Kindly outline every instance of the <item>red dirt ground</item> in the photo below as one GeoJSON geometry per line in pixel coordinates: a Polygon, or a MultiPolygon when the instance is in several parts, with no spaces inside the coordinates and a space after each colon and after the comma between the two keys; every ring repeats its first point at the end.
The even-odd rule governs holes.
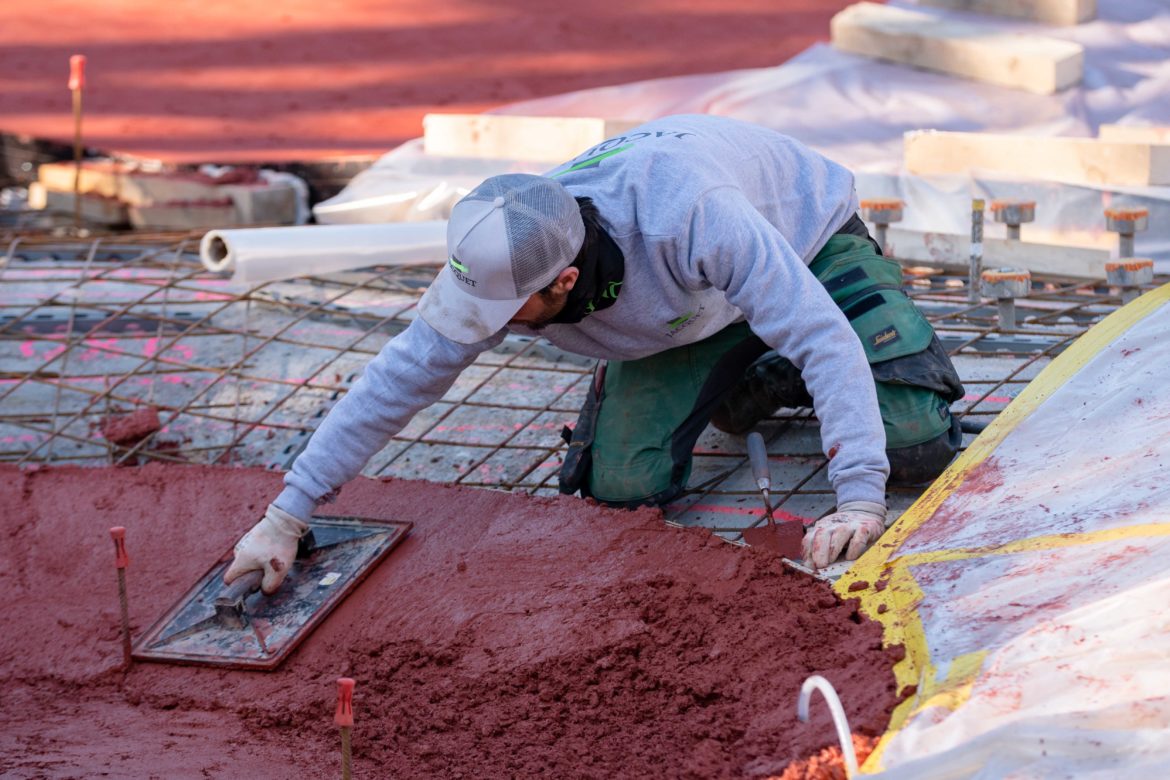
{"type": "Polygon", "coordinates": [[[584,2],[445,0],[348,0],[344,2],[245,0],[230,2],[130,0],[7,2],[0,14],[0,130],[72,141],[71,99],[66,85],[70,54],[88,56],[84,133],[88,146],[179,161],[304,160],[339,155],[381,153],[421,133],[421,116],[430,111],[478,112],[503,103],[586,88],[658,77],[777,65],[828,35],[828,20],[850,0],[592,0],[584,2]]]}
{"type": "MultiPolygon", "coordinates": [[[[355,777],[753,777],[780,774],[793,760],[812,756],[835,740],[825,707],[818,698],[810,726],[795,720],[796,693],[807,674],[822,673],[840,690],[855,734],[880,735],[896,702],[891,668],[901,649],[881,649],[881,628],[835,597],[824,583],[790,571],[764,553],[721,543],[703,531],[667,528],[656,511],[610,511],[573,498],[541,499],[419,482],[356,480],[329,512],[413,521],[413,532],[277,671],[270,674],[139,663],[123,678],[111,525],[126,526],[132,630],[138,635],[188,588],[251,523],[278,489],[280,474],[256,469],[154,466],[118,469],[0,467],[0,587],[7,596],[0,646],[0,773],[5,777],[323,777],[338,772],[338,737],[332,721],[336,677],[355,677],[355,777]]],[[[809,766],[826,775],[823,755],[809,766]]]]}

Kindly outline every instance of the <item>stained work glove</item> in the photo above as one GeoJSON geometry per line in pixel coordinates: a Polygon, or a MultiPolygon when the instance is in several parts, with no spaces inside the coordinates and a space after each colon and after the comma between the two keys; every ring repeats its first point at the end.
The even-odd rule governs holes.
{"type": "Polygon", "coordinates": [[[855,560],[870,546],[877,541],[885,529],[886,507],[879,503],[863,501],[853,501],[842,504],[837,511],[816,521],[805,534],[802,544],[802,554],[804,563],[814,569],[823,569],[838,559],[844,551],[845,560],[855,560]]]}
{"type": "Polygon", "coordinates": [[[263,518],[236,544],[234,560],[224,574],[224,583],[229,584],[245,573],[256,570],[263,570],[262,591],[269,596],[279,588],[296,556],[300,538],[309,530],[310,525],[270,503],[263,518]]]}

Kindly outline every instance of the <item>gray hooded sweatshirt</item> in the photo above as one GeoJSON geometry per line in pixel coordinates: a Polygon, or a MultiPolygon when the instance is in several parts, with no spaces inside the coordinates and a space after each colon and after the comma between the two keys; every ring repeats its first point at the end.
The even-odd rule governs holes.
{"type": "MultiPolygon", "coordinates": [[[[592,197],[608,233],[624,253],[626,273],[616,303],[573,324],[550,324],[538,333],[513,325],[513,332],[539,336],[572,353],[613,360],[631,360],[700,341],[745,318],[756,335],[800,368],[821,423],[822,442],[838,504],[856,500],[883,503],[888,464],[875,389],[863,348],[845,317],[807,267],[816,254],[858,207],[851,172],[789,138],[763,127],[715,116],[689,115],[660,118],[595,147],[548,173],[575,195],[592,197]]],[[[475,344],[459,344],[439,334],[421,317],[383,347],[348,394],[329,413],[287,475],[276,506],[305,519],[321,499],[358,475],[368,460],[419,411],[440,399],[459,375],[482,352],[500,344],[507,329],[475,344]]]]}

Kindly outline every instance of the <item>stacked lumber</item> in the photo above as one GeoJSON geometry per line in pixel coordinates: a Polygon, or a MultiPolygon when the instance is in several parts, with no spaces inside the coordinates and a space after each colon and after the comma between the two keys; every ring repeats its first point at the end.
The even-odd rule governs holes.
{"type": "Polygon", "coordinates": [[[563,117],[474,114],[432,114],[424,116],[424,152],[429,155],[516,160],[558,163],[565,161],[606,140],[622,135],[643,122],[589,117],[563,117]]]}
{"type": "Polygon", "coordinates": [[[1023,19],[1050,25],[1069,26],[1090,21],[1096,17],[1097,4],[1096,0],[918,0],[918,4],[954,10],[1023,19]]]}
{"type": "Polygon", "coordinates": [[[831,22],[832,45],[840,50],[979,81],[1041,94],[1051,94],[1082,82],[1084,51],[1079,44],[1040,36],[1003,32],[997,27],[962,21],[941,20],[933,15],[869,2],[863,2],[849,6],[834,16],[831,22]]]}
{"type": "Polygon", "coordinates": [[[148,168],[133,162],[103,159],[83,161],[79,171],[74,163],[49,163],[39,166],[37,180],[30,188],[29,206],[67,213],[73,213],[75,178],[81,198],[81,215],[88,222],[112,226],[129,224],[139,228],[179,230],[266,224],[294,224],[297,217],[298,193],[291,185],[267,183],[254,169],[231,169],[219,177],[193,172],[148,168]]]}
{"type": "Polygon", "coordinates": [[[968,174],[974,171],[995,174],[1005,178],[1050,180],[1078,184],[1144,186],[1170,185],[1170,144],[1110,140],[1102,138],[1039,137],[985,133],[927,131],[910,131],[904,135],[904,162],[907,172],[922,176],[968,174]]]}
{"type": "Polygon", "coordinates": [[[1110,124],[1100,125],[1098,137],[1106,141],[1154,144],[1170,144],[1170,126],[1137,126],[1110,124]]]}
{"type": "MultiPolygon", "coordinates": [[[[1075,278],[1096,279],[1104,277],[1111,257],[1111,250],[1094,248],[1059,245],[990,237],[983,238],[983,261],[985,267],[1008,267],[1024,269],[1034,273],[1043,273],[1075,278]]],[[[954,271],[968,270],[971,254],[970,235],[918,231],[892,227],[888,233],[888,255],[904,261],[918,262],[954,271]]]]}

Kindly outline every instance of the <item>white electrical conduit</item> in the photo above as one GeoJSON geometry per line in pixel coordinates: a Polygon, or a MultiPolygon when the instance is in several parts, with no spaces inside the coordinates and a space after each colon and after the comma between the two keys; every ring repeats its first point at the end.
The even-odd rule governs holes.
{"type": "Polygon", "coordinates": [[[212,230],[203,237],[200,249],[201,261],[208,270],[219,272],[231,271],[233,282],[254,284],[299,276],[324,274],[381,265],[394,266],[440,264],[446,259],[446,220],[379,224],[312,226],[212,230]]]}
{"type": "Polygon", "coordinates": [[[809,719],[809,702],[814,689],[820,691],[825,699],[830,711],[841,747],[845,766],[846,778],[852,778],[857,775],[858,766],[850,729],[842,706],[836,691],[828,680],[818,675],[812,675],[803,682],[798,701],[798,717],[801,722],[807,723],[809,719]]]}

